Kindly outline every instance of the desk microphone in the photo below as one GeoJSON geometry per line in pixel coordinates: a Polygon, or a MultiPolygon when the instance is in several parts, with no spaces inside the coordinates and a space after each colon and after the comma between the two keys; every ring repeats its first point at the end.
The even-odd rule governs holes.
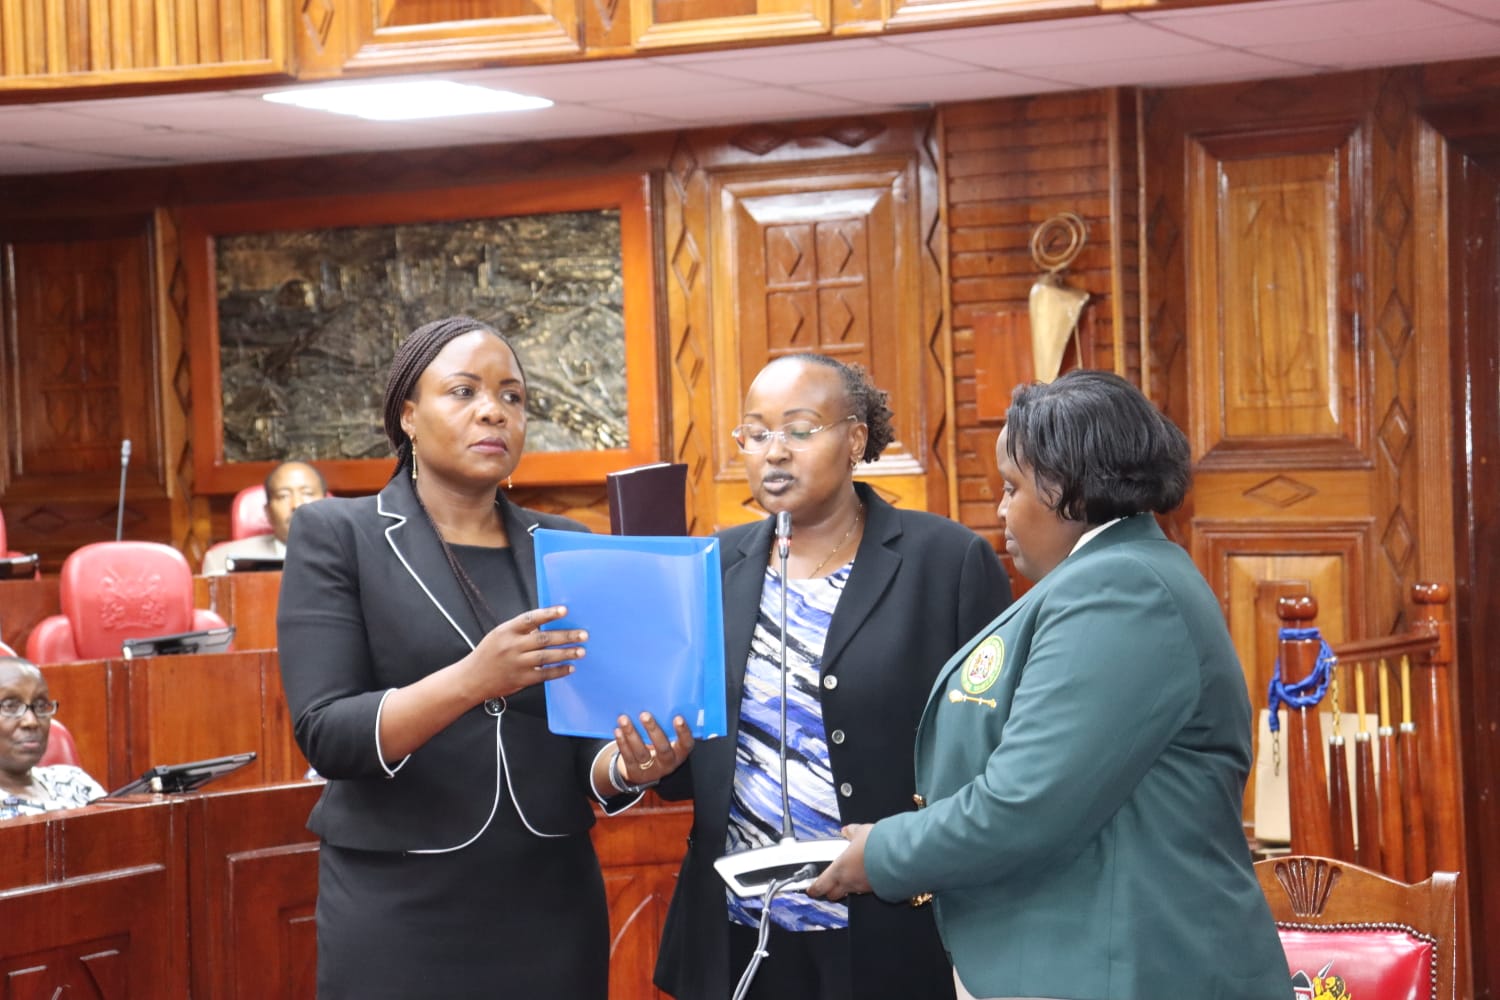
{"type": "Polygon", "coordinates": [[[127,438],[122,441],[120,460],[120,478],[119,495],[117,507],[117,513],[116,542],[121,541],[123,536],[123,516],[126,486],[126,475],[129,463],[131,451],[131,441],[127,438]]]}
{"type": "Polygon", "coordinates": [[[849,844],[841,838],[799,841],[795,838],[789,797],[787,767],[787,679],[788,613],[787,608],[789,548],[792,530],[790,512],[783,511],[776,514],[775,533],[781,585],[780,602],[780,727],[778,745],[782,814],[782,839],[774,845],[737,852],[718,858],[713,864],[731,890],[738,896],[762,896],[774,883],[778,891],[807,888],[849,844]]]}

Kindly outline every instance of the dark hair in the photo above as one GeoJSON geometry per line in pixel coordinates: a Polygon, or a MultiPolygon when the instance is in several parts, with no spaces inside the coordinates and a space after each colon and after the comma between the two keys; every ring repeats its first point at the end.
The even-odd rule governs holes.
{"type": "Polygon", "coordinates": [[[267,475],[263,483],[263,488],[268,499],[272,493],[272,481],[281,470],[290,465],[298,465],[303,466],[313,471],[322,492],[326,495],[327,491],[326,481],[320,470],[309,462],[298,459],[288,459],[277,464],[267,475]]]}
{"type": "MultiPolygon", "coordinates": [[[[496,337],[510,350],[524,383],[525,373],[519,355],[509,341],[492,326],[471,317],[459,315],[431,322],[416,329],[399,346],[393,359],[384,396],[384,428],[397,454],[397,464],[392,478],[410,470],[413,453],[412,441],[400,425],[404,403],[415,396],[419,378],[446,344],[460,336],[476,331],[486,332],[496,337]]],[[[486,633],[501,622],[477,586],[465,571],[422,500],[420,492],[414,489],[413,495],[437,537],[450,567],[471,610],[486,633]]]]}
{"type": "Polygon", "coordinates": [[[1182,503],[1191,478],[1190,451],[1186,436],[1131,383],[1112,372],[1081,369],[1067,372],[1053,382],[1017,386],[1006,416],[1006,452],[1014,463],[1030,465],[1035,483],[1063,518],[1095,525],[1143,511],[1170,512],[1182,503]]]}
{"type": "Polygon", "coordinates": [[[886,405],[889,393],[877,387],[871,379],[867,370],[860,364],[846,364],[826,355],[807,352],[780,356],[773,363],[784,361],[803,361],[821,365],[834,370],[839,374],[850,413],[867,426],[867,441],[861,460],[865,462],[874,462],[895,437],[891,421],[894,412],[886,405]]]}
{"type": "Polygon", "coordinates": [[[393,476],[410,468],[412,450],[410,439],[400,425],[404,403],[415,397],[419,378],[444,346],[457,337],[476,331],[484,331],[498,338],[511,352],[525,382],[525,373],[519,355],[509,341],[492,326],[470,316],[456,315],[428,323],[414,330],[399,346],[392,361],[383,400],[384,428],[398,459],[393,476]]]}

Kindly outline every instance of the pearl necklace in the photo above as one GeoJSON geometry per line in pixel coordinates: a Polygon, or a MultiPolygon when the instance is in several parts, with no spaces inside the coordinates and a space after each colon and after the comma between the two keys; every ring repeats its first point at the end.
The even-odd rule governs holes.
{"type": "Polygon", "coordinates": [[[857,510],[855,518],[846,532],[839,542],[811,572],[810,577],[817,577],[820,571],[834,555],[840,551],[849,540],[855,530],[859,525],[862,519],[863,509],[862,504],[857,510]]]}

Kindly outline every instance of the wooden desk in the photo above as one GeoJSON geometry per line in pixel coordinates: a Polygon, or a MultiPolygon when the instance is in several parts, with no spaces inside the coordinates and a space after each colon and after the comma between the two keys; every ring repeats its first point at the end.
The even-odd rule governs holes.
{"type": "Polygon", "coordinates": [[[195,577],[195,606],[215,611],[236,629],[234,645],[237,650],[273,649],[277,648],[276,623],[281,571],[235,573],[215,576],[195,577]]]}
{"type": "Polygon", "coordinates": [[[107,660],[47,665],[42,668],[52,696],[64,705],[59,714],[76,740],[82,766],[108,788],[119,787],[153,765],[177,763],[253,750],[258,754],[256,762],[215,782],[216,789],[263,785],[301,779],[308,766],[294,742],[274,650],[107,660]]]}
{"type": "Polygon", "coordinates": [[[651,984],[661,936],[692,821],[692,804],[663,803],[650,793],[641,804],[616,817],[601,817],[592,830],[592,838],[601,863],[609,910],[611,939],[609,997],[619,1000],[654,1000],[663,996],[651,984]]]}
{"type": "Polygon", "coordinates": [[[59,580],[55,575],[36,578],[0,580],[0,639],[20,654],[24,655],[26,641],[36,624],[47,616],[60,613],[59,580]]]}
{"type": "Polygon", "coordinates": [[[185,803],[187,813],[188,920],[191,931],[191,984],[193,997],[247,1000],[263,997],[312,998],[316,991],[316,932],[314,916],[318,882],[318,840],[304,825],[324,785],[319,781],[188,796],[185,803]]]}
{"type": "Polygon", "coordinates": [[[188,951],[186,857],[180,804],[163,801],[136,805],[102,806],[0,822],[0,975],[6,997],[149,997],[171,1000],[188,997],[188,951]]]}

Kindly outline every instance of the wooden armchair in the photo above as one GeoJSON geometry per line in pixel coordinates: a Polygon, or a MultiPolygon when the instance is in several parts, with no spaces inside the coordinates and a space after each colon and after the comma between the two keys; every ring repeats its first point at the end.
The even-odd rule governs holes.
{"type": "MultiPolygon", "coordinates": [[[[1463,868],[1462,821],[1456,735],[1453,730],[1450,683],[1453,643],[1448,611],[1449,587],[1425,582],[1412,588],[1415,607],[1412,629],[1395,635],[1333,644],[1335,674],[1322,703],[1288,709],[1286,743],[1292,852],[1355,861],[1399,879],[1419,881],[1435,870],[1459,871],[1463,868]],[[1319,709],[1355,713],[1354,789],[1345,778],[1343,736],[1333,738],[1329,756],[1338,766],[1326,767],[1319,709]],[[1361,722],[1367,714],[1378,715],[1380,726],[1372,733],[1361,722]]],[[[1291,684],[1310,676],[1317,664],[1322,645],[1316,638],[1282,638],[1279,651],[1282,680],[1291,684]]],[[[1305,596],[1280,599],[1277,612],[1284,629],[1308,629],[1317,615],[1317,600],[1305,596]]]]}
{"type": "Polygon", "coordinates": [[[1457,875],[1441,871],[1416,884],[1393,880],[1371,870],[1330,858],[1295,855],[1255,863],[1256,874],[1276,920],[1297,997],[1410,998],[1414,1000],[1451,1000],[1458,996],[1457,875]]]}

